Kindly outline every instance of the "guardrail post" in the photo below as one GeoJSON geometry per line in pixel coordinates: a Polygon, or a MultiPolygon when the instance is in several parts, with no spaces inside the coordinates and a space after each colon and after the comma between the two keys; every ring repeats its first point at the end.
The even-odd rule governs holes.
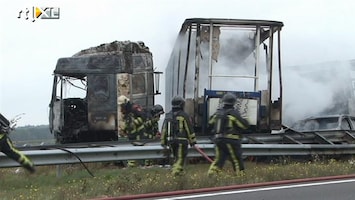
{"type": "Polygon", "coordinates": [[[62,166],[60,165],[56,165],[56,177],[58,178],[62,176],[62,166]]]}

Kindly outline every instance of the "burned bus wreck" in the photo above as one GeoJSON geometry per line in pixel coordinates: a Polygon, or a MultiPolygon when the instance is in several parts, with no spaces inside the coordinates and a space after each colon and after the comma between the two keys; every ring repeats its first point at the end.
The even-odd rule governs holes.
{"type": "Polygon", "coordinates": [[[54,77],[51,101],[50,100],[49,122],[50,130],[54,135],[58,143],[90,142],[93,141],[113,141],[118,139],[122,134],[120,131],[122,120],[120,108],[117,104],[117,100],[120,95],[125,95],[134,102],[140,104],[144,108],[151,108],[154,104],[154,95],[159,93],[159,88],[154,88],[154,81],[159,81],[159,72],[154,72],[153,65],[152,54],[143,42],[116,41],[105,44],[80,51],[71,57],[59,58],[54,73],[54,77]]]}

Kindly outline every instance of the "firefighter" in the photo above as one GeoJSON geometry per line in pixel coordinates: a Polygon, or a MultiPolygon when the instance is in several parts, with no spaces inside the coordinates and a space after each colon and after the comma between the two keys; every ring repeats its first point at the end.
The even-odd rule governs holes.
{"type": "Polygon", "coordinates": [[[146,138],[149,139],[160,138],[159,123],[160,117],[165,113],[163,108],[161,105],[157,104],[158,105],[154,105],[152,109],[146,114],[148,115],[147,119],[145,123],[146,134],[146,138]]]}
{"type": "MultiPolygon", "coordinates": [[[[124,122],[124,126],[122,127],[122,131],[125,132],[125,133],[130,141],[138,141],[142,139],[144,135],[145,131],[144,120],[144,115],[143,110],[140,105],[131,102],[126,96],[122,95],[118,98],[118,103],[121,107],[121,111],[123,115],[124,122]]],[[[137,166],[136,161],[132,160],[128,160],[128,167],[133,167],[137,166]]]]}
{"type": "Polygon", "coordinates": [[[195,134],[193,130],[192,123],[189,116],[184,110],[185,101],[181,96],[176,96],[171,100],[172,110],[168,113],[166,113],[165,118],[163,124],[161,135],[161,144],[164,149],[172,150],[174,161],[172,168],[172,174],[176,176],[177,175],[182,175],[184,172],[184,164],[185,164],[188,151],[188,144],[192,147],[196,144],[196,139],[195,134]]]}
{"type": "Polygon", "coordinates": [[[10,123],[1,113],[0,115],[0,151],[2,152],[10,158],[16,161],[17,162],[28,171],[31,173],[35,173],[35,168],[33,162],[25,155],[14,147],[11,140],[8,136],[8,135],[13,128],[10,127],[10,123]]]}
{"type": "MultiPolygon", "coordinates": [[[[145,127],[145,131],[143,139],[151,140],[156,139],[160,139],[159,122],[161,115],[164,114],[164,110],[162,106],[158,104],[156,105],[154,105],[153,108],[147,111],[146,116],[145,127]]],[[[146,167],[152,166],[154,163],[154,161],[150,159],[146,159],[144,163],[146,167]]]]}
{"type": "Polygon", "coordinates": [[[242,157],[242,153],[241,142],[243,130],[245,130],[249,127],[249,123],[244,119],[240,115],[238,111],[234,107],[236,102],[236,98],[234,94],[230,93],[226,93],[222,98],[223,107],[217,110],[212,116],[209,121],[209,128],[215,136],[214,143],[215,141],[215,160],[210,166],[208,171],[208,175],[212,175],[221,172],[227,158],[231,159],[233,169],[237,175],[244,175],[244,165],[242,157]]]}

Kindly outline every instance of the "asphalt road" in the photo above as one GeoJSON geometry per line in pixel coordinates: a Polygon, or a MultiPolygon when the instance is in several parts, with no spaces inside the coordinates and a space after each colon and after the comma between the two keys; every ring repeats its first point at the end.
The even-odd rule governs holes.
{"type": "Polygon", "coordinates": [[[244,200],[303,200],[355,200],[355,174],[350,175],[345,175],[322,177],[298,179],[259,183],[236,185],[208,188],[186,190],[157,193],[152,193],[114,197],[94,199],[92,200],[130,200],[134,199],[147,200],[188,200],[192,199],[197,200],[244,200]]]}
{"type": "Polygon", "coordinates": [[[195,194],[184,195],[172,197],[160,198],[154,198],[161,200],[174,200],[191,199],[198,200],[196,199],[211,200],[274,200],[276,199],[281,200],[285,199],[290,200],[309,200],[307,199],[316,200],[355,200],[355,179],[350,179],[346,180],[323,181],[317,182],[292,184],[246,189],[232,190],[226,191],[195,194]]]}

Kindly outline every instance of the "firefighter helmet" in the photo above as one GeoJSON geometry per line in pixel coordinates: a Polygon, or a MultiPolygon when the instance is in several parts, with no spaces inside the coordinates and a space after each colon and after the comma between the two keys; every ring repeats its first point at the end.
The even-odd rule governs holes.
{"type": "Polygon", "coordinates": [[[230,93],[226,93],[222,98],[223,105],[229,105],[233,106],[236,102],[236,96],[234,94],[230,93]]]}
{"type": "Polygon", "coordinates": [[[160,115],[164,114],[164,110],[162,106],[159,104],[157,104],[153,106],[152,110],[152,114],[155,115],[160,115]]]}
{"type": "Polygon", "coordinates": [[[184,98],[183,98],[179,96],[176,96],[172,99],[171,104],[172,104],[172,108],[183,108],[185,103],[185,102],[184,98]]]}
{"type": "Polygon", "coordinates": [[[129,98],[125,97],[127,96],[122,95],[118,97],[118,102],[117,100],[118,104],[119,105],[120,105],[128,103],[130,101],[129,98]]]}

